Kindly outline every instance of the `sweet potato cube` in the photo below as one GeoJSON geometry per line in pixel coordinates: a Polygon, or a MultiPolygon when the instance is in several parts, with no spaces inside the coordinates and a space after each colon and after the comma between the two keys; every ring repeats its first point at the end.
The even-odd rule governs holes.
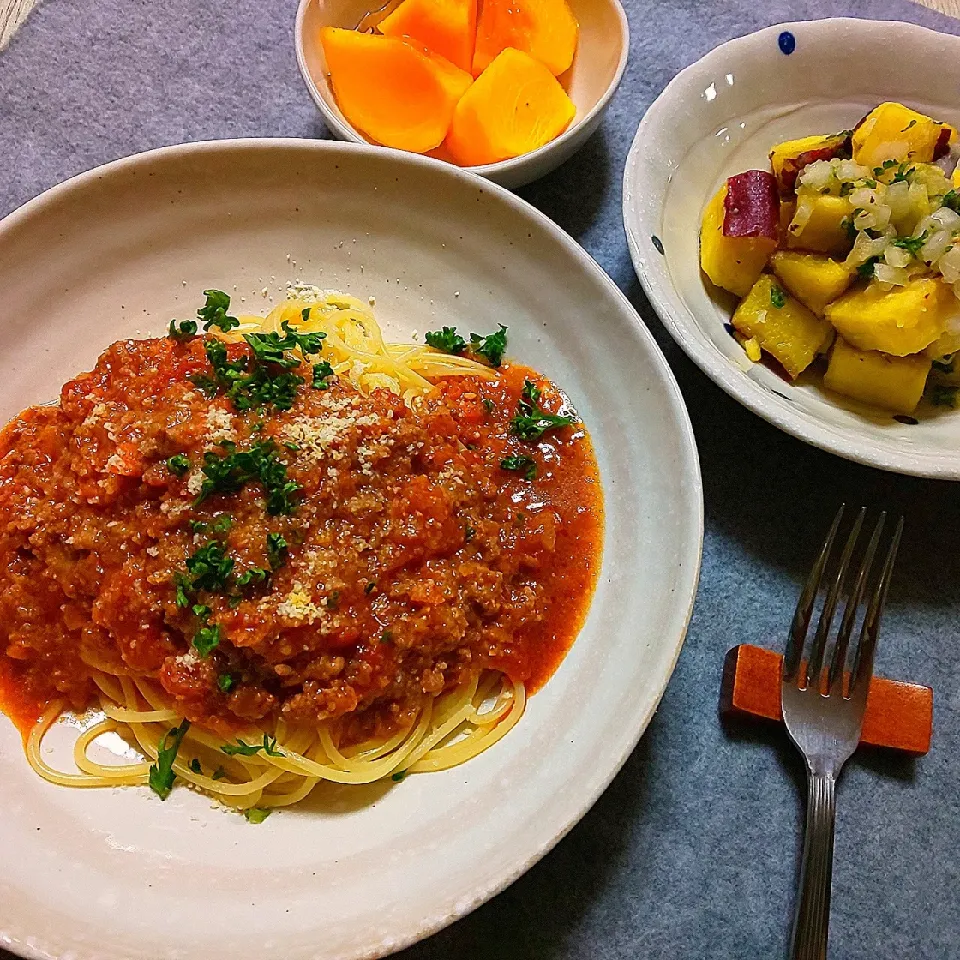
{"type": "Polygon", "coordinates": [[[769,156],[773,172],[782,193],[788,194],[794,191],[798,175],[805,166],[818,160],[828,160],[843,154],[848,147],[848,136],[846,132],[829,135],[815,135],[783,142],[775,146],[770,152],[769,156]]]}
{"type": "Polygon", "coordinates": [[[876,351],[860,351],[838,336],[832,350],[823,383],[829,389],[862,402],[901,414],[911,414],[922,396],[932,359],[923,355],[895,357],[876,351]]]}
{"type": "Polygon", "coordinates": [[[572,65],[579,36],[579,25],[566,0],[483,0],[479,14],[473,66],[473,75],[478,77],[503,50],[511,48],[527,53],[545,65],[555,77],[563,73],[572,65]]]}
{"type": "Polygon", "coordinates": [[[950,142],[956,140],[956,131],[948,124],[940,123],[899,103],[885,102],[877,107],[866,116],[852,134],[853,160],[870,168],[880,166],[885,160],[929,162],[948,151],[950,142]]]}
{"type": "Polygon", "coordinates": [[[707,206],[703,216],[700,238],[700,257],[702,270],[714,284],[741,297],[748,294],[776,248],[776,241],[765,237],[726,237],[723,232],[727,186],[725,182],[707,206]]]}
{"type": "Polygon", "coordinates": [[[756,339],[762,349],[775,358],[793,378],[798,376],[828,344],[831,333],[830,325],[818,318],[802,304],[782,289],[775,278],[769,274],[762,274],[747,296],[739,305],[732,318],[733,327],[744,337],[756,339]]]}
{"type": "Polygon", "coordinates": [[[853,215],[852,205],[847,198],[829,195],[811,194],[801,190],[795,215],[788,228],[788,246],[792,249],[803,249],[821,253],[846,254],[853,243],[844,221],[853,215]]]}
{"type": "Polygon", "coordinates": [[[396,37],[408,37],[421,43],[435,53],[445,58],[464,71],[470,72],[472,68],[477,26],[477,0],[405,0],[378,24],[377,29],[384,35],[396,37]]]}
{"type": "Polygon", "coordinates": [[[929,277],[919,277],[885,292],[875,280],[864,288],[854,289],[825,307],[825,317],[848,343],[864,351],[876,350],[899,357],[920,353],[944,332],[948,320],[957,310],[957,302],[950,287],[940,280],[929,277]]]}
{"type": "Polygon", "coordinates": [[[779,251],[771,257],[770,266],[787,290],[818,316],[823,318],[826,305],[843,294],[852,283],[853,273],[843,264],[821,255],[790,251],[779,251]]]}
{"type": "Polygon", "coordinates": [[[575,115],[576,108],[556,79],[544,65],[526,53],[512,48],[502,52],[478,78],[457,104],[445,146],[458,164],[468,166],[491,163],[525,154],[546,144],[564,131],[575,115]]]}
{"type": "Polygon", "coordinates": [[[348,122],[371,140],[390,147],[421,153],[438,146],[447,134],[457,103],[473,82],[471,75],[423,47],[399,38],[360,33],[354,30],[326,27],[319,32],[337,103],[348,122]]]}

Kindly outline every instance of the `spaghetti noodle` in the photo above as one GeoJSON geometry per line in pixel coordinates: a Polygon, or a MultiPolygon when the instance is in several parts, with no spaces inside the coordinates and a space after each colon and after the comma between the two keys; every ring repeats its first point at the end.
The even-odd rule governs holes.
{"type": "Polygon", "coordinates": [[[262,812],[301,801],[321,781],[356,784],[457,766],[485,750],[511,730],[523,714],[527,694],[545,680],[573,639],[592,587],[599,547],[599,493],[590,443],[569,417],[544,411],[525,367],[500,368],[417,344],[387,344],[368,304],[343,294],[298,287],[266,317],[227,318],[217,336],[231,353],[215,352],[209,338],[117,343],[93,372],[64,387],[59,408],[26,410],[0,436],[0,562],[8,564],[0,600],[1,645],[13,686],[32,695],[38,719],[24,730],[26,758],[41,778],[71,787],[149,785],[164,798],[175,778],[238,810],[262,812]],[[315,392],[302,387],[289,409],[250,408],[237,388],[257,378],[256,358],[268,356],[278,376],[305,369],[317,353],[330,365],[315,392]],[[521,442],[510,434],[508,414],[523,403],[554,424],[541,445],[554,466],[536,485],[526,455],[506,456],[521,442]],[[75,773],[56,770],[44,759],[44,738],[62,712],[98,709],[74,742],[75,773]],[[91,748],[106,734],[119,734],[143,759],[121,764],[100,762],[91,748]],[[41,489],[51,507],[14,524],[16,511],[41,489]],[[38,603],[54,611],[54,639],[37,629],[38,603]],[[24,462],[29,443],[51,449],[50,466],[24,462]],[[26,577],[39,585],[32,610],[17,602],[26,577]],[[63,511],[73,491],[86,495],[80,518],[63,511]],[[121,554],[102,542],[111,536],[123,537],[121,554]],[[204,351],[219,382],[206,373],[204,351]],[[541,513],[532,524],[522,509],[541,513]]]}

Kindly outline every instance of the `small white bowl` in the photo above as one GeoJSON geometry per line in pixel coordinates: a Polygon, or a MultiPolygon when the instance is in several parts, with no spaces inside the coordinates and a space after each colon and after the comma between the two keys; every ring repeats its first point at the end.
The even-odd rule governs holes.
{"type": "Polygon", "coordinates": [[[679,74],[646,112],[628,157],[624,177],[623,216],[633,263],[651,304],[680,346],[718,385],[750,409],[787,432],[821,448],[857,462],[905,474],[960,480],[960,412],[922,413],[918,422],[904,422],[829,392],[812,379],[789,385],[763,364],[751,364],[725,329],[735,302],[709,286],[699,271],[698,239],[702,209],[727,177],[750,168],[768,168],[767,151],[778,141],[851,127],[881,101],[898,100],[955,125],[960,119],[960,39],[906,23],[831,19],[778,25],[722,45],[679,74]]]}
{"type": "MultiPolygon", "coordinates": [[[[576,115],[567,130],[543,147],[519,157],[489,164],[465,168],[505,187],[514,188],[525,185],[551,172],[575,153],[596,129],[609,102],[620,82],[627,62],[629,43],[627,18],[619,0],[568,0],[580,27],[579,41],[573,65],[559,79],[576,107],[576,115]]],[[[301,0],[296,21],[296,47],[301,74],[331,133],[339,139],[360,143],[371,143],[345,119],[338,106],[329,82],[327,67],[319,37],[319,30],[326,25],[354,29],[364,16],[381,5],[381,0],[301,0]]]]}

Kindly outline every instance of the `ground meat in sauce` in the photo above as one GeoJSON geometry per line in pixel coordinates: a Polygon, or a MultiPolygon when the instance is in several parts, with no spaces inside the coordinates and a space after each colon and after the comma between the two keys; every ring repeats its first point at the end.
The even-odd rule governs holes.
{"type": "Polygon", "coordinates": [[[170,339],[121,341],[104,352],[95,369],[64,386],[59,406],[30,408],[0,433],[0,648],[11,687],[35,704],[61,698],[78,711],[95,701],[89,666],[155,678],[186,717],[224,731],[280,718],[302,725],[351,714],[366,732],[402,724],[426,694],[434,696],[484,668],[497,668],[535,689],[548,678],[579,630],[599,566],[602,508],[594,455],[582,427],[563,427],[531,445],[509,435],[509,425],[526,377],[537,378],[545,405],[557,412],[565,401],[549,383],[522,366],[504,365],[497,380],[450,378],[414,412],[387,390],[364,396],[344,380],[323,391],[303,386],[291,410],[237,412],[225,397],[208,398],[188,378],[210,372],[200,337],[181,345],[170,339]],[[235,494],[213,494],[196,507],[203,456],[270,440],[300,489],[292,515],[267,515],[262,486],[250,482],[235,494]],[[215,542],[234,560],[233,577],[253,568],[270,569],[267,534],[280,534],[288,545],[279,569],[243,590],[202,592],[191,600],[210,607],[208,623],[220,626],[220,644],[203,657],[190,644],[201,623],[190,608],[177,607],[175,583],[190,556],[215,542]],[[539,464],[533,482],[499,465],[510,454],[532,455],[539,464]],[[167,459],[183,453],[190,464],[178,477],[167,459]]]}

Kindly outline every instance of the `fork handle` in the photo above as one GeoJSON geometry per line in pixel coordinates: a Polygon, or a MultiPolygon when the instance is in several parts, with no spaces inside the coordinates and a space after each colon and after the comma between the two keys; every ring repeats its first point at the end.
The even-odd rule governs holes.
{"type": "Polygon", "coordinates": [[[794,960],[826,960],[829,922],[835,823],[835,779],[833,774],[808,770],[808,794],[805,832],[799,892],[790,956],[794,960]]]}

